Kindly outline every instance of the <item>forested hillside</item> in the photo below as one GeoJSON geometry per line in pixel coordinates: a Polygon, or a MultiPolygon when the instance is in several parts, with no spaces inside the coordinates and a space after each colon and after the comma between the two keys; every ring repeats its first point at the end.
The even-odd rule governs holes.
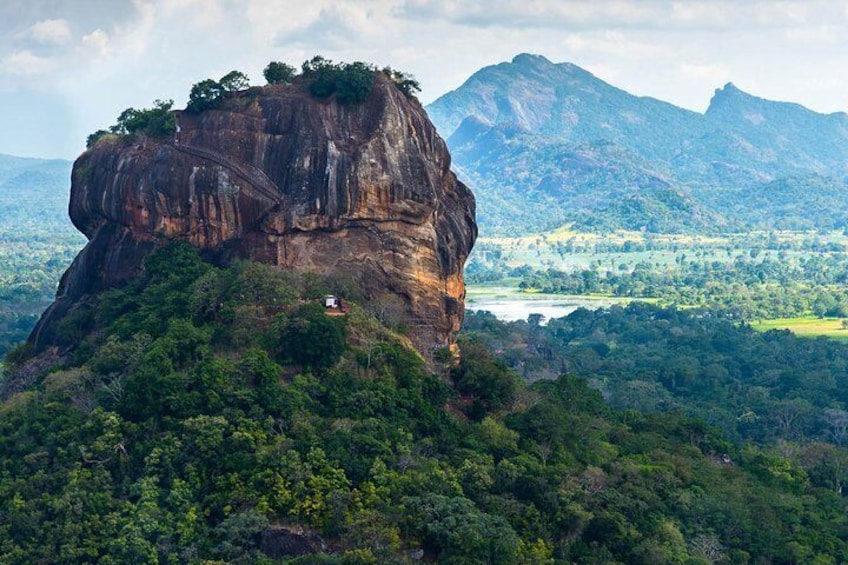
{"type": "Polygon", "coordinates": [[[29,159],[0,155],[0,282],[0,356],[4,355],[10,346],[25,339],[43,310],[54,298],[59,279],[86,240],[72,225],[67,215],[71,162],[29,159]]]}
{"type": "MultiPolygon", "coordinates": [[[[685,367],[656,381],[626,365],[628,356],[661,348],[680,363],[699,359],[708,368],[716,386],[772,390],[777,400],[805,399],[806,387],[791,375],[751,372],[754,352],[740,358],[733,373],[726,358],[753,345],[746,329],[657,309],[580,314],[544,328],[522,324],[507,326],[485,316],[470,319],[461,364],[442,376],[431,374],[403,336],[404,328],[334,281],[249,263],[222,269],[206,264],[187,245],[174,244],[150,256],[142,278],[98,297],[62,328],[74,357],[4,404],[0,424],[0,561],[7,563],[177,563],[182,562],[371,564],[420,562],[512,564],[567,563],[838,563],[848,559],[843,481],[844,453],[824,428],[797,427],[813,443],[735,443],[736,437],[678,411],[661,414],[611,409],[589,382],[636,377],[675,400],[695,389],[685,367]],[[345,295],[353,302],[347,316],[327,316],[318,299],[329,291],[345,295]],[[550,378],[527,386],[509,364],[529,375],[545,371],[550,378]]],[[[791,336],[775,335],[800,364],[818,354],[817,380],[838,388],[844,377],[844,350],[835,345],[806,353],[791,336]]],[[[25,364],[25,350],[12,357],[25,364]]]]}

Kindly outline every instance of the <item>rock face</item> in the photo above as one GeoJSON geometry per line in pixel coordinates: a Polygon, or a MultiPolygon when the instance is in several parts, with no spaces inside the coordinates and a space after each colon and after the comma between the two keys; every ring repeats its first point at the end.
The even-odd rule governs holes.
{"type": "Polygon", "coordinates": [[[318,100],[296,85],[270,86],[243,92],[225,100],[221,108],[197,114],[178,114],[178,131],[173,138],[103,141],[79,157],[73,168],[70,210],[72,222],[91,240],[62,279],[56,302],[44,315],[30,338],[38,351],[56,343],[56,323],[86,296],[121,283],[141,272],[146,254],[172,240],[187,240],[212,260],[224,263],[235,258],[246,258],[287,268],[358,279],[367,298],[390,293],[401,297],[410,317],[410,334],[422,353],[452,345],[462,319],[464,307],[463,266],[477,236],[474,195],[451,173],[449,152],[419,103],[408,99],[378,72],[373,90],[365,102],[349,106],[318,100]]]}

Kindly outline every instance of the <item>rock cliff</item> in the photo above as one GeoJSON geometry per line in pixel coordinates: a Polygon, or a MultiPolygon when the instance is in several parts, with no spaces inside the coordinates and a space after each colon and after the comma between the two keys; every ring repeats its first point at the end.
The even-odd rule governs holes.
{"type": "Polygon", "coordinates": [[[449,152],[419,103],[408,99],[379,72],[373,89],[366,101],[345,107],[332,99],[320,101],[294,84],[251,89],[228,98],[220,108],[196,114],[178,113],[178,133],[166,140],[139,137],[104,140],[78,158],[73,169],[70,208],[71,220],[90,240],[61,281],[56,301],[37,325],[30,339],[38,352],[58,343],[57,323],[86,297],[138,275],[149,252],[173,239],[187,240],[212,260],[224,263],[235,258],[247,258],[288,268],[330,275],[341,274],[359,281],[367,298],[390,293],[401,297],[409,316],[411,337],[422,353],[452,345],[464,312],[463,266],[477,235],[474,195],[451,173],[449,152]]]}

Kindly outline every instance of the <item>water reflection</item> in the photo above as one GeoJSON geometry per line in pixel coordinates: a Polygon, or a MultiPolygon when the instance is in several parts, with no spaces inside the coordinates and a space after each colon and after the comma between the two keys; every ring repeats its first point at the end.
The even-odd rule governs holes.
{"type": "Polygon", "coordinates": [[[530,314],[541,314],[544,318],[542,324],[553,318],[564,317],[580,307],[595,309],[622,303],[621,299],[588,297],[580,296],[532,295],[513,293],[513,294],[490,296],[477,296],[470,294],[466,301],[466,309],[473,311],[488,311],[502,321],[508,321],[526,320],[530,314]]]}

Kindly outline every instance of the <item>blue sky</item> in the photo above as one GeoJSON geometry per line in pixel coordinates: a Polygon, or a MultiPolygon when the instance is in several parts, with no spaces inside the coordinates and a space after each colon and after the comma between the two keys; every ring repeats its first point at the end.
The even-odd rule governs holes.
{"type": "Polygon", "coordinates": [[[270,59],[297,64],[317,53],[335,60],[362,60],[411,72],[422,82],[425,103],[454,88],[480,67],[508,60],[520,52],[540,53],[555,62],[570,62],[586,68],[604,80],[638,95],[650,95],[696,111],[704,111],[714,90],[730,80],[745,91],[766,98],[798,102],[819,112],[848,111],[848,0],[693,1],[629,0],[308,0],[2,0],[0,14],[0,153],[26,156],[74,158],[83,148],[86,134],[110,124],[124,107],[149,107],[154,99],[174,99],[178,107],[185,104],[191,84],[208,77],[217,78],[233,68],[246,72],[254,83],[262,83],[261,70],[270,59]]]}

